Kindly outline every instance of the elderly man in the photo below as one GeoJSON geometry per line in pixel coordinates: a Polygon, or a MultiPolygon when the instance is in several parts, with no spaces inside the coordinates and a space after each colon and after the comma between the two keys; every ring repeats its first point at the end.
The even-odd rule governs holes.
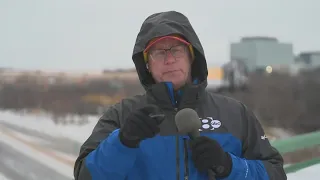
{"type": "Polygon", "coordinates": [[[104,179],[117,180],[180,180],[184,179],[197,180],[208,180],[208,170],[214,171],[217,179],[236,180],[248,179],[253,180],[285,180],[286,176],[283,167],[283,160],[281,156],[270,144],[264,135],[263,129],[254,115],[246,106],[235,100],[215,94],[211,94],[206,91],[207,66],[203,48],[187,17],[178,12],[170,11],[153,14],[145,20],[137,37],[132,57],[141,83],[146,90],[145,94],[125,99],[109,108],[107,112],[100,118],[91,135],[81,148],[79,156],[75,164],[74,175],[76,180],[100,180],[104,179]],[[201,136],[194,139],[189,143],[189,137],[178,132],[174,119],[176,112],[184,108],[190,108],[195,110],[198,114],[202,123],[201,136]]]}

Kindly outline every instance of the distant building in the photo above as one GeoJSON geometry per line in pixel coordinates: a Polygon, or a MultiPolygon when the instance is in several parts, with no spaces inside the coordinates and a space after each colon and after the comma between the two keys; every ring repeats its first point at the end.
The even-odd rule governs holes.
{"type": "Polygon", "coordinates": [[[269,68],[276,69],[289,68],[294,62],[293,44],[288,43],[283,43],[279,42],[276,38],[270,37],[243,37],[240,42],[232,43],[230,47],[230,60],[240,60],[246,64],[249,71],[254,71],[258,69],[264,69],[268,71],[269,68]]]}
{"type": "Polygon", "coordinates": [[[301,69],[307,69],[305,70],[319,68],[320,66],[320,51],[315,51],[313,52],[301,52],[295,59],[295,64],[301,69]]]}

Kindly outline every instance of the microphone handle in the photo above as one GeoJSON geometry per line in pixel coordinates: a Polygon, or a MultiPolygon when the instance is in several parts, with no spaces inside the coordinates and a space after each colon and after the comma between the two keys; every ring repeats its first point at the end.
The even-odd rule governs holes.
{"type": "Polygon", "coordinates": [[[216,175],[214,171],[211,169],[210,170],[209,168],[208,173],[209,180],[216,180],[215,175],[216,175]]]}

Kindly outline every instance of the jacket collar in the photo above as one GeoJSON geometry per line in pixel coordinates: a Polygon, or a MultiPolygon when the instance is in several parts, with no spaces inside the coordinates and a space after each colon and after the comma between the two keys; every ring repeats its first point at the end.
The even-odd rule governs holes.
{"type": "Polygon", "coordinates": [[[207,85],[207,81],[205,80],[198,84],[187,84],[177,92],[174,92],[171,83],[164,83],[166,82],[154,84],[147,89],[147,99],[148,103],[155,104],[159,106],[160,108],[165,109],[170,109],[179,108],[177,109],[190,108],[195,109],[197,106],[201,101],[204,96],[205,92],[205,89],[207,85]]]}

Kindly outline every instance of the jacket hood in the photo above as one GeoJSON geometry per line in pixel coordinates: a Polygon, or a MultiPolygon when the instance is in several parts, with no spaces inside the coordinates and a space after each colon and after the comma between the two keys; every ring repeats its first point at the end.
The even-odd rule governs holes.
{"type": "Polygon", "coordinates": [[[153,14],[146,18],[141,27],[140,31],[137,36],[134,48],[132,57],[141,83],[145,89],[155,83],[153,78],[151,74],[148,70],[144,61],[143,52],[146,46],[149,41],[155,38],[169,35],[173,34],[177,34],[181,36],[185,39],[192,44],[194,51],[194,60],[192,64],[191,74],[193,79],[197,79],[199,83],[207,83],[207,77],[208,73],[206,60],[203,48],[198,37],[193,28],[191,24],[186,16],[178,12],[174,11],[167,11],[153,14]]]}

